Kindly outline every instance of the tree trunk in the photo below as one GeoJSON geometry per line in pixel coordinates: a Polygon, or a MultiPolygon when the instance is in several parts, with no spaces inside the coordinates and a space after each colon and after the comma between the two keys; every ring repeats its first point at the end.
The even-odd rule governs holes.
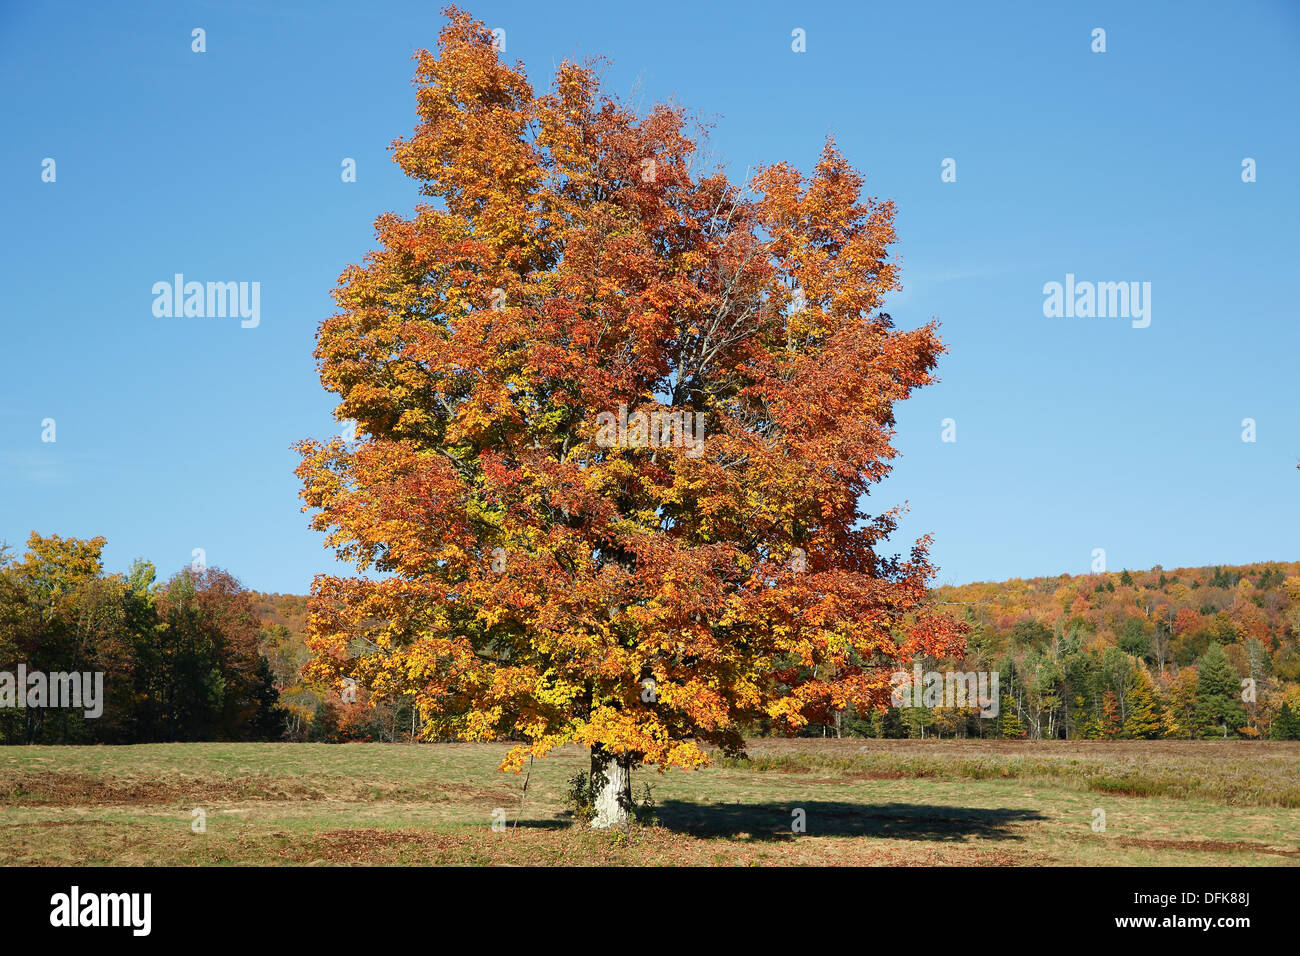
{"type": "Polygon", "coordinates": [[[590,827],[600,829],[628,826],[632,804],[631,775],[631,761],[629,757],[610,754],[600,745],[594,745],[591,751],[591,782],[595,814],[590,827]]]}

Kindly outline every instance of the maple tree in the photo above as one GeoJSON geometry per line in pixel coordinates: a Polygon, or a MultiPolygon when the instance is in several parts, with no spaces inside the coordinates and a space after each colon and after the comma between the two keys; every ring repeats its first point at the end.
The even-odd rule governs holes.
{"type": "Polygon", "coordinates": [[[759,722],[788,733],[845,709],[887,706],[890,674],[918,656],[959,653],[963,629],[927,607],[927,539],[901,557],[876,553],[896,523],[897,509],[865,515],[861,499],[890,469],[895,403],[929,382],[942,347],[934,325],[900,331],[879,306],[898,283],[892,204],[861,196],[862,178],[829,140],[810,176],[779,162],[737,186],[720,170],[701,170],[688,115],[662,103],[640,113],[601,93],[594,64],[561,63],[551,93],[535,93],[521,66],[502,63],[483,24],[451,8],[435,54],[419,51],[415,76],[419,121],[413,136],[394,142],[395,160],[426,196],[409,218],[387,213],[376,220],[379,248],[343,273],[334,294],[339,311],[320,325],[316,353],[323,385],[338,396],[337,418],[356,422],[355,439],[300,442],[303,508],[356,575],[316,577],[308,631],[314,679],[355,679],[375,698],[414,696],[426,738],[516,739],[503,770],[573,740],[591,747],[598,827],[625,820],[633,765],[700,767],[712,746],[740,753],[743,730],[759,722]],[[703,441],[659,424],[687,412],[703,441]],[[614,442],[599,434],[613,417],[630,425],[614,442]]]}
{"type": "Polygon", "coordinates": [[[1122,720],[1116,693],[1112,690],[1105,693],[1103,708],[1103,719],[1101,729],[1101,735],[1109,740],[1119,736],[1122,726],[1122,720]]]}

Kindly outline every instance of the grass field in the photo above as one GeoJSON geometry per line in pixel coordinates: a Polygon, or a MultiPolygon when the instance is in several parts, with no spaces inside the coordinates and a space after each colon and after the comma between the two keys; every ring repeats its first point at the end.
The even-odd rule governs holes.
{"type": "Polygon", "coordinates": [[[488,744],[387,745],[179,744],[120,747],[11,747],[0,750],[0,864],[310,864],[993,865],[1297,865],[1300,861],[1300,743],[875,741],[853,740],[755,740],[747,762],[721,760],[701,772],[639,770],[634,779],[637,798],[651,785],[658,824],[616,833],[593,833],[571,825],[563,801],[568,778],[588,765],[586,752],[573,746],[534,764],[521,810],[522,777],[495,771],[508,746],[488,744]],[[500,807],[512,827],[494,833],[491,819],[500,807]],[[791,833],[795,809],[804,810],[807,833],[791,833]],[[195,808],[204,810],[205,833],[192,832],[195,808]],[[1105,811],[1105,832],[1093,832],[1096,809],[1105,811]]]}

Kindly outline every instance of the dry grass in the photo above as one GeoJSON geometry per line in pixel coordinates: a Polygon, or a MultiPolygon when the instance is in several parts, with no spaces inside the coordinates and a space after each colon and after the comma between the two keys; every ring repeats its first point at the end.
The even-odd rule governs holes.
{"type": "Polygon", "coordinates": [[[1233,806],[1300,808],[1300,745],[1291,742],[1175,741],[1020,742],[1016,741],[837,741],[756,740],[746,761],[719,760],[723,766],[747,767],[759,772],[808,772],[830,770],[867,779],[935,778],[940,779],[1019,779],[1127,796],[1206,800],[1233,806]]]}
{"type": "Polygon", "coordinates": [[[702,771],[638,772],[635,788],[653,787],[659,825],[616,834],[587,832],[569,825],[563,799],[567,778],[587,764],[586,752],[572,747],[536,764],[520,810],[521,777],[496,772],[507,745],[425,745],[184,744],[131,747],[8,748],[0,752],[0,864],[517,864],[712,865],[841,864],[872,865],[1296,865],[1300,857],[1300,744],[1233,742],[1088,742],[874,741],[753,740],[750,762],[722,760],[702,771]],[[492,831],[493,811],[519,824],[504,833],[492,831]],[[205,811],[206,833],[190,830],[195,808],[205,811]],[[1091,830],[1097,808],[1106,811],[1106,832],[1091,830]],[[806,820],[806,833],[791,832],[797,816],[806,820]]]}

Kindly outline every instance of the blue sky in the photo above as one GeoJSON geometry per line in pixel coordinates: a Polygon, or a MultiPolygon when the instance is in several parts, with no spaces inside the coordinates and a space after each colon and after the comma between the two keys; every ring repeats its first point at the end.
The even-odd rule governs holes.
{"type": "MultiPolygon", "coordinates": [[[[829,132],[867,179],[868,193],[897,201],[903,288],[886,306],[902,327],[940,318],[950,351],[939,368],[943,381],[898,407],[897,470],[872,496],[874,509],[906,501],[911,507],[894,545],[931,532],[942,584],[1089,570],[1097,547],[1111,569],[1297,559],[1300,523],[1296,229],[1300,211],[1300,3],[1203,3],[472,3],[467,8],[506,35],[506,52],[543,88],[560,59],[605,54],[609,89],[650,102],[670,97],[716,120],[710,148],[733,172],[783,159],[809,169],[829,132]],[[1138,329],[1125,318],[1045,318],[1043,285],[1070,274],[1080,281],[1151,282],[1151,326],[1138,329]],[[1257,182],[1242,183],[1242,158],[1256,160],[1257,182]],[[943,159],[956,160],[956,182],[941,182],[943,159]],[[1255,419],[1256,442],[1242,442],[1242,419],[1255,419]],[[806,31],[806,53],[791,51],[793,29],[806,31]],[[941,441],[943,419],[956,420],[956,442],[941,441]],[[1091,51],[1096,27],[1106,30],[1106,52],[1091,51]]],[[[372,248],[375,215],[412,209],[417,189],[393,164],[386,146],[414,126],[411,51],[434,45],[442,20],[431,2],[158,3],[50,3],[0,6],[0,88],[5,116],[0,178],[1,258],[0,537],[20,546],[30,532],[107,537],[110,570],[146,555],[167,574],[189,563],[195,547],[255,589],[305,593],[314,573],[336,567],[298,509],[294,440],[337,432],[311,353],[338,272],[372,248]],[[194,280],[261,282],[260,323],[154,317],[152,286],[180,272],[194,280]],[[357,182],[340,181],[343,157],[357,160],[357,182]],[[206,30],[206,53],[191,52],[193,28],[206,30]],[[44,158],[55,159],[55,182],[41,181],[44,158]],[[45,418],[55,419],[56,442],[41,441],[45,418]]]]}

